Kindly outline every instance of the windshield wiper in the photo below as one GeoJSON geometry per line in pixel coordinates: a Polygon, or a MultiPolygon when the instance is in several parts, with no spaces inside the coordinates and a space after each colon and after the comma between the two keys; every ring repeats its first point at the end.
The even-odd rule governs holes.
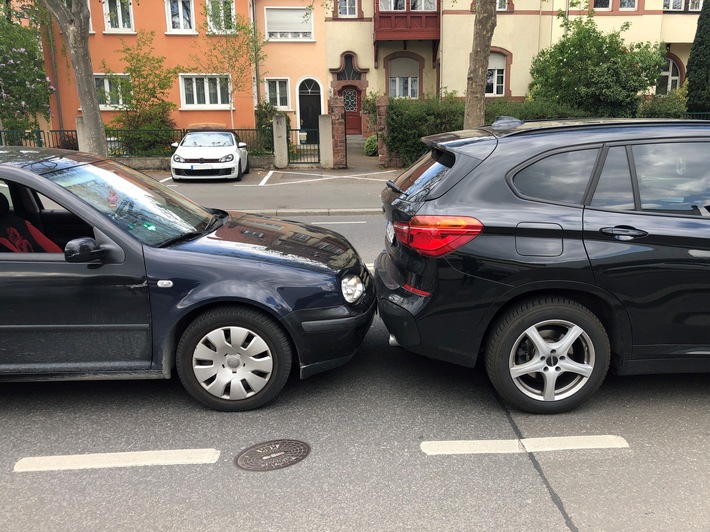
{"type": "Polygon", "coordinates": [[[159,247],[168,247],[183,242],[188,241],[203,235],[209,233],[226,217],[226,213],[218,212],[217,214],[213,214],[212,217],[202,231],[190,231],[163,242],[159,247]]]}

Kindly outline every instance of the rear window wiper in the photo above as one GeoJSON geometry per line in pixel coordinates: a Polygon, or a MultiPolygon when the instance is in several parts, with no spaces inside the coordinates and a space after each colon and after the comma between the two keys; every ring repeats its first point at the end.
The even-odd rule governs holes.
{"type": "Polygon", "coordinates": [[[387,180],[386,183],[387,187],[388,187],[392,190],[400,194],[405,194],[405,193],[402,189],[398,187],[396,183],[395,183],[391,180],[387,180]]]}

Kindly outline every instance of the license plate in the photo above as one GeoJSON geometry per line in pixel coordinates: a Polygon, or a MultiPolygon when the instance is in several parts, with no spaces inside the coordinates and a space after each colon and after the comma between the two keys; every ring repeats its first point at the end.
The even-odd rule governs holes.
{"type": "Polygon", "coordinates": [[[390,243],[390,244],[394,243],[395,237],[395,233],[393,225],[391,222],[387,222],[386,228],[386,232],[387,238],[390,243]]]}

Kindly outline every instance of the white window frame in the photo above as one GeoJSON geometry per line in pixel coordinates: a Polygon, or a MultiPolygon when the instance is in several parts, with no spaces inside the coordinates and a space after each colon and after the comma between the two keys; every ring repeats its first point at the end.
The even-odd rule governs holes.
{"type": "Polygon", "coordinates": [[[685,0],[678,0],[680,6],[676,7],[673,6],[674,0],[667,0],[668,2],[668,7],[666,7],[666,0],[664,0],[663,5],[663,11],[684,11],[685,5],[685,0]]]}
{"type": "Polygon", "coordinates": [[[358,0],[338,0],[338,18],[354,18],[358,16],[358,0]],[[345,12],[343,12],[343,8],[345,8],[345,12]]]}
{"type": "Polygon", "coordinates": [[[671,57],[666,57],[667,61],[666,65],[664,66],[658,81],[663,77],[666,77],[666,92],[661,94],[668,94],[672,90],[676,90],[681,87],[680,78],[680,67],[671,57]],[[673,75],[674,66],[678,74],[677,75],[673,75]],[[675,87],[672,86],[675,84],[675,87]]]}
{"type": "Polygon", "coordinates": [[[132,5],[132,0],[115,0],[117,9],[116,18],[119,27],[113,28],[110,23],[111,18],[110,5],[110,0],[105,0],[103,3],[104,25],[104,33],[135,33],[134,20],[132,5]],[[128,13],[130,25],[127,27],[123,27],[123,16],[120,7],[121,2],[124,2],[128,4],[128,13]]]}
{"type": "Polygon", "coordinates": [[[388,86],[389,97],[401,99],[419,99],[419,76],[390,76],[388,86]],[[407,92],[407,96],[400,94],[403,90],[405,79],[406,80],[407,92]],[[393,95],[392,93],[392,84],[393,80],[395,84],[395,90],[393,95]],[[416,83],[412,83],[413,79],[416,83]]]}
{"type": "MultiPolygon", "coordinates": [[[[108,102],[108,97],[111,89],[110,84],[110,80],[105,73],[93,73],[95,86],[97,80],[102,79],[103,81],[106,103],[99,103],[100,110],[115,110],[122,109],[124,105],[124,102],[119,90],[119,101],[115,103],[111,102],[108,102]]],[[[118,77],[127,79],[129,76],[126,74],[111,74],[118,77]]]]}
{"type": "Polygon", "coordinates": [[[308,8],[294,7],[264,7],[265,17],[265,32],[267,41],[290,42],[315,42],[314,31],[313,14],[308,12],[308,8]],[[284,13],[290,10],[299,20],[304,21],[300,31],[279,31],[278,26],[274,28],[273,17],[277,12],[284,13]],[[270,27],[269,17],[269,13],[272,13],[272,21],[270,27]]]}
{"type": "Polygon", "coordinates": [[[269,87],[270,83],[276,83],[276,91],[277,89],[276,100],[277,104],[275,106],[278,110],[291,111],[290,82],[290,78],[278,78],[274,77],[272,78],[265,78],[264,82],[265,84],[265,94],[268,101],[274,105],[271,101],[271,91],[269,87]],[[281,98],[283,95],[280,86],[280,82],[285,82],[285,86],[286,106],[280,104],[281,98]]]}
{"type": "Polygon", "coordinates": [[[93,27],[92,17],[91,10],[91,2],[90,0],[86,0],[87,7],[89,11],[90,16],[89,17],[89,33],[91,34],[95,33],[93,27]]]}
{"type": "Polygon", "coordinates": [[[208,26],[210,33],[217,34],[230,34],[236,32],[236,17],[235,4],[234,0],[206,0],[206,11],[208,15],[208,26]],[[225,11],[227,3],[230,11],[229,16],[231,20],[232,28],[224,29],[215,28],[213,24],[213,15],[211,11],[213,6],[218,6],[220,22],[223,24],[226,18],[225,11]]]}
{"type": "Polygon", "coordinates": [[[183,28],[183,9],[181,0],[177,0],[179,28],[173,28],[172,21],[172,15],[171,4],[173,0],[165,0],[166,18],[166,22],[167,34],[197,34],[196,25],[194,0],[190,0],[190,20],[191,28],[183,28]]]}
{"type": "Polygon", "coordinates": [[[179,76],[179,81],[181,104],[180,110],[225,110],[232,109],[231,100],[231,88],[229,78],[231,77],[226,73],[218,74],[212,73],[208,74],[204,73],[181,73],[179,76]],[[216,79],[217,83],[217,89],[216,93],[218,101],[215,103],[209,102],[210,84],[210,79],[216,79]],[[195,103],[200,90],[199,85],[201,85],[205,99],[205,103],[195,103]],[[188,101],[188,82],[192,90],[191,94],[194,100],[191,104],[188,101]],[[226,91],[226,103],[222,101],[224,96],[222,84],[226,81],[227,84],[226,91]]]}
{"type": "Polygon", "coordinates": [[[508,0],[496,0],[496,10],[499,11],[507,11],[508,9],[508,0]]]}
{"type": "Polygon", "coordinates": [[[406,0],[379,0],[379,11],[406,11],[406,0]]]}
{"type": "Polygon", "coordinates": [[[688,9],[688,11],[693,12],[698,12],[702,10],[703,2],[705,0],[689,0],[688,9]],[[697,7],[692,7],[692,5],[694,1],[698,3],[697,7]]]}
{"type": "Polygon", "coordinates": [[[411,0],[410,3],[411,11],[416,12],[437,12],[437,0],[411,0]],[[413,6],[415,1],[419,2],[420,5],[416,7],[413,6]]]}
{"type": "Polygon", "coordinates": [[[609,4],[608,7],[597,7],[594,5],[596,0],[591,0],[591,6],[592,4],[594,10],[597,11],[610,11],[612,7],[613,1],[614,0],[607,0],[609,4]]]}
{"type": "Polygon", "coordinates": [[[622,6],[621,3],[625,0],[620,0],[619,10],[624,11],[636,11],[638,8],[638,0],[630,0],[633,4],[632,6],[626,7],[622,6]]]}

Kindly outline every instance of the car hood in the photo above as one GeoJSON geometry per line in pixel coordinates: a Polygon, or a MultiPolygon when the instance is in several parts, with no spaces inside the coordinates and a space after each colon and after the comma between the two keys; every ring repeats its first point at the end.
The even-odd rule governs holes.
{"type": "Polygon", "coordinates": [[[238,257],[270,262],[280,263],[317,270],[334,270],[338,271],[355,266],[359,261],[359,257],[347,239],[338,233],[318,227],[281,219],[229,211],[228,216],[216,230],[188,242],[182,243],[172,248],[206,254],[238,257]]]}
{"type": "Polygon", "coordinates": [[[183,146],[177,148],[176,153],[187,159],[197,159],[201,158],[208,159],[215,159],[236,152],[236,148],[232,146],[204,147],[181,147],[183,146]]]}

